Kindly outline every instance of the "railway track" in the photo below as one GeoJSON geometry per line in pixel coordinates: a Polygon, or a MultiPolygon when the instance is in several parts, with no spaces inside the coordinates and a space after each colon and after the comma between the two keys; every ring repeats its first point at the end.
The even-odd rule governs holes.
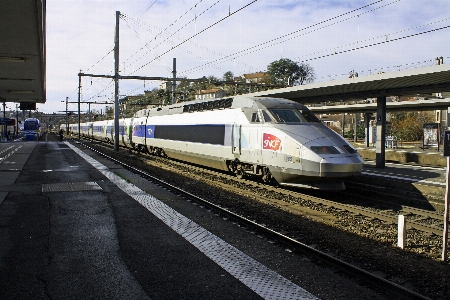
{"type": "MultiPolygon", "coordinates": [[[[338,272],[344,272],[348,276],[352,276],[359,281],[363,282],[367,285],[373,286],[382,291],[391,297],[403,299],[429,299],[418,293],[363,269],[344,261],[329,254],[316,249],[295,239],[268,227],[266,224],[262,224],[248,218],[240,215],[228,209],[182,189],[172,184],[168,183],[133,165],[128,162],[124,162],[107,154],[103,153],[98,148],[83,144],[83,146],[88,148],[113,161],[133,172],[176,193],[181,195],[190,201],[194,201],[200,205],[204,206],[211,210],[224,216],[241,225],[256,231],[270,239],[285,246],[291,251],[303,254],[313,258],[313,259],[338,269],[338,272]]],[[[258,187],[269,190],[279,190],[276,188],[245,180],[237,180],[242,184],[253,187],[258,187]]],[[[302,195],[310,201],[314,201],[321,202],[318,198],[302,195]]],[[[230,180],[235,178],[225,174],[220,174],[230,180]]],[[[290,191],[285,191],[294,195],[297,193],[290,191]]],[[[190,167],[182,163],[183,167],[190,167]]],[[[211,178],[207,180],[215,180],[211,178]]],[[[200,167],[198,170],[202,171],[200,167]]]]}
{"type": "MultiPolygon", "coordinates": [[[[349,230],[346,219],[353,218],[364,219],[364,223],[373,223],[376,228],[384,227],[383,232],[391,231],[391,239],[383,238],[383,242],[389,241],[395,245],[398,217],[403,214],[406,218],[406,229],[411,231],[415,235],[421,235],[422,241],[435,236],[441,236],[443,231],[443,215],[439,213],[404,205],[398,210],[398,201],[385,201],[385,199],[398,199],[402,197],[396,190],[383,188],[384,192],[376,191],[376,189],[371,189],[370,197],[366,195],[367,188],[352,184],[349,190],[329,193],[304,190],[289,189],[276,187],[248,179],[241,179],[231,174],[196,166],[182,162],[151,156],[144,156],[151,159],[142,159],[143,163],[157,165],[164,168],[168,168],[176,172],[183,172],[190,176],[195,175],[201,180],[228,190],[232,185],[237,191],[241,195],[284,210],[293,214],[306,215],[315,220],[319,220],[329,223],[339,224],[349,230]],[[357,199],[358,204],[346,204],[346,199],[357,199]],[[382,208],[371,208],[375,205],[382,208]]],[[[437,239],[429,242],[429,244],[435,244],[443,241],[437,239]]],[[[112,148],[98,143],[110,151],[112,148]]],[[[370,232],[363,235],[371,238],[370,232]]],[[[377,234],[374,232],[372,238],[376,238],[377,234]]],[[[132,159],[141,158],[136,156],[132,159]]]]}

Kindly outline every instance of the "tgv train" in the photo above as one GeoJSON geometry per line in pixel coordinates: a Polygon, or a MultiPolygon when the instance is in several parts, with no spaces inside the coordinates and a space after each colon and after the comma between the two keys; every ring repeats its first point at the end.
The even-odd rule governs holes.
{"type": "MultiPolygon", "coordinates": [[[[236,96],[235,97],[213,100],[199,100],[181,103],[150,109],[145,117],[126,118],[119,121],[119,143],[134,149],[235,173],[238,177],[251,176],[258,176],[265,182],[274,182],[286,186],[339,190],[345,188],[344,179],[361,173],[364,161],[357,152],[346,140],[323,124],[318,118],[303,105],[286,99],[236,96]]],[[[114,120],[106,120],[79,124],[82,136],[114,143],[114,120]]],[[[78,135],[78,124],[69,124],[69,131],[78,135]]]]}

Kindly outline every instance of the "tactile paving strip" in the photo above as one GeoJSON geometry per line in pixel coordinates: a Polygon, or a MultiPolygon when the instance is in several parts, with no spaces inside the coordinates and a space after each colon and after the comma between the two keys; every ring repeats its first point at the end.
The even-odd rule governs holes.
{"type": "Polygon", "coordinates": [[[84,153],[77,148],[69,144],[70,147],[88,162],[99,170],[111,181],[145,207],[152,213],[197,248],[208,257],[256,293],[265,299],[319,299],[302,288],[256,261],[233,246],[227,243],[213,234],[160,201],[156,198],[148,194],[116,175],[94,159],[84,153]]]}
{"type": "Polygon", "coordinates": [[[47,184],[43,184],[42,187],[42,192],[62,192],[79,191],[98,190],[102,190],[102,188],[95,182],[78,182],[74,183],[65,183],[47,184]]]}

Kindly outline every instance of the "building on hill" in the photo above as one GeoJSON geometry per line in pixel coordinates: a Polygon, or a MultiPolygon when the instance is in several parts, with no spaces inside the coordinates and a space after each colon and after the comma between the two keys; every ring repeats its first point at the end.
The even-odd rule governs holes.
{"type": "Polygon", "coordinates": [[[247,83],[268,83],[269,81],[269,77],[267,73],[265,72],[258,72],[256,73],[246,74],[242,75],[242,77],[245,81],[247,83]]]}
{"type": "Polygon", "coordinates": [[[203,90],[199,90],[195,95],[195,99],[198,100],[210,99],[221,98],[226,96],[226,92],[221,88],[213,88],[211,89],[203,90]]]}

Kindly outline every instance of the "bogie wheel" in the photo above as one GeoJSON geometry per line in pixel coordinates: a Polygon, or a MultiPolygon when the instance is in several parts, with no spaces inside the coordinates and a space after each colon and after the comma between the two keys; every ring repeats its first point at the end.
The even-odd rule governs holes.
{"type": "Polygon", "coordinates": [[[277,185],[277,183],[275,179],[272,175],[270,171],[267,167],[264,167],[263,170],[263,174],[262,179],[264,183],[268,184],[272,184],[277,185]]]}

